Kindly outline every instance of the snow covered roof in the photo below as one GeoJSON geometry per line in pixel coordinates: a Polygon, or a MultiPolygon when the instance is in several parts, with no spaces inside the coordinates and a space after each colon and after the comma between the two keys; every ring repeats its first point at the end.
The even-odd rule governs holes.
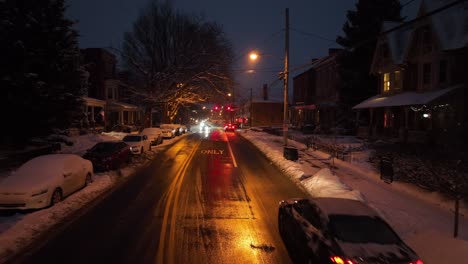
{"type": "Polygon", "coordinates": [[[109,109],[118,109],[135,110],[139,110],[139,107],[135,105],[125,103],[121,102],[113,101],[109,101],[108,104],[109,109]]]}
{"type": "MultiPolygon", "coordinates": [[[[412,28],[410,27],[404,27],[400,29],[392,31],[387,34],[386,33],[388,46],[394,63],[399,64],[403,63],[406,52],[408,42],[409,38],[412,28]]],[[[383,23],[382,29],[384,32],[391,29],[396,27],[402,24],[402,23],[387,21],[383,23]]]]}
{"type": "Polygon", "coordinates": [[[90,97],[83,97],[84,102],[85,100],[86,105],[90,106],[94,106],[103,107],[105,106],[106,102],[102,100],[90,97]]]}
{"type": "Polygon", "coordinates": [[[314,198],[313,201],[328,215],[362,215],[375,216],[379,216],[377,212],[372,209],[363,202],[354,199],[336,198],[314,198]]]}
{"type": "MultiPolygon", "coordinates": [[[[440,41],[441,48],[444,50],[456,49],[465,47],[468,43],[468,2],[465,1],[435,14],[429,17],[432,23],[433,28],[440,41]]],[[[453,2],[452,0],[424,0],[421,4],[421,9],[427,13],[453,2]]]]}
{"type": "Polygon", "coordinates": [[[405,92],[398,94],[389,96],[383,95],[377,95],[368,99],[353,107],[353,109],[377,108],[382,107],[398,106],[417,105],[429,104],[436,99],[462,86],[458,85],[453,87],[449,88],[431,91],[425,92],[405,92]]]}

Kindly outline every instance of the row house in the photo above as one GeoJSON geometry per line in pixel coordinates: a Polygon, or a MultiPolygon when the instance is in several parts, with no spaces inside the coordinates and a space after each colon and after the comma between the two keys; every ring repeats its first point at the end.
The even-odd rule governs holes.
{"type": "Polygon", "coordinates": [[[284,103],[282,100],[275,98],[270,98],[268,91],[269,88],[267,84],[263,84],[261,92],[262,92],[261,97],[253,95],[251,89],[251,95],[250,100],[241,106],[235,117],[237,123],[241,123],[243,125],[250,125],[254,127],[257,126],[282,127],[283,123],[284,113],[284,103]]]}
{"type": "Polygon", "coordinates": [[[137,106],[129,103],[125,101],[125,95],[129,87],[125,82],[120,79],[116,69],[117,67],[117,60],[114,54],[102,48],[88,48],[81,50],[82,62],[88,73],[87,80],[87,96],[84,97],[85,105],[85,111],[87,118],[85,123],[90,127],[96,127],[111,128],[116,125],[139,125],[142,117],[141,109],[137,106]]]}
{"type": "MultiPolygon", "coordinates": [[[[468,41],[468,5],[465,3],[418,20],[411,24],[384,23],[382,30],[384,34],[378,40],[371,68],[371,73],[377,75],[379,80],[379,93],[352,108],[358,110],[358,120],[362,111],[368,111],[365,116],[369,116],[367,124],[359,128],[359,135],[367,137],[386,137],[397,138],[405,142],[413,142],[432,143],[443,145],[454,143],[460,140],[467,123],[466,96],[468,57],[467,47],[468,41]]],[[[423,0],[418,11],[418,17],[423,17],[426,13],[445,5],[448,1],[432,0],[423,0]]]]}
{"type": "Polygon", "coordinates": [[[293,78],[293,97],[291,111],[291,121],[293,126],[299,128],[307,124],[314,124],[318,129],[317,131],[327,133],[337,126],[337,116],[338,96],[337,87],[338,79],[336,58],[341,49],[329,49],[329,54],[322,58],[313,60],[311,68],[293,78]]]}

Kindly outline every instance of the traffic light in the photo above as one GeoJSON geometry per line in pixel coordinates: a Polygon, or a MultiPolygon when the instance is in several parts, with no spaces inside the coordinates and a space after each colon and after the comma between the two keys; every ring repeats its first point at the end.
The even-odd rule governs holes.
{"type": "Polygon", "coordinates": [[[231,106],[227,106],[227,111],[231,111],[231,106]]]}
{"type": "Polygon", "coordinates": [[[214,106],[214,110],[217,111],[219,110],[219,106],[215,105],[217,106],[214,106]]]}

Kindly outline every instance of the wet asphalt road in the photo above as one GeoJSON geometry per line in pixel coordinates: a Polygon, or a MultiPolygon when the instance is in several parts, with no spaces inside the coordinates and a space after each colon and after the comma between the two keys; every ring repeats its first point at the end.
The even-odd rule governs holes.
{"type": "Polygon", "coordinates": [[[305,193],[301,190],[277,169],[252,145],[236,133],[213,130],[208,133],[199,133],[195,131],[190,135],[167,147],[166,151],[160,153],[150,165],[125,183],[75,221],[69,224],[59,232],[52,232],[46,243],[39,249],[24,254],[17,262],[24,263],[291,263],[290,259],[278,232],[277,223],[278,202],[282,199],[293,197],[306,197],[305,193]]]}

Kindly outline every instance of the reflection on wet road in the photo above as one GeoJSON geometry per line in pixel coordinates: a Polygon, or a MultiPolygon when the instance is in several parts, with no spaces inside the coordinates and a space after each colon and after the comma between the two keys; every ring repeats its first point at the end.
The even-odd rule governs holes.
{"type": "Polygon", "coordinates": [[[116,189],[105,198],[83,212],[80,217],[69,223],[61,230],[44,239],[44,244],[39,250],[30,250],[22,261],[26,263],[204,263],[291,263],[278,231],[277,222],[278,201],[292,197],[306,197],[304,193],[275,167],[250,143],[234,132],[226,133],[218,128],[201,133],[194,133],[183,138],[171,145],[155,157],[154,161],[116,189]]]}
{"type": "MultiPolygon", "coordinates": [[[[227,134],[220,130],[214,130],[199,145],[183,178],[183,182],[179,185],[170,185],[175,188],[180,188],[178,196],[173,196],[174,201],[166,200],[166,208],[165,212],[169,212],[167,206],[172,206],[172,214],[163,216],[171,219],[170,224],[166,226],[163,220],[166,231],[162,229],[157,258],[157,263],[288,263],[289,259],[276,229],[277,205],[280,197],[274,199],[274,208],[265,208],[261,201],[272,197],[260,195],[261,188],[252,193],[248,192],[247,184],[258,184],[260,188],[261,182],[256,182],[255,175],[243,175],[249,172],[249,167],[261,167],[265,166],[260,160],[250,160],[248,164],[240,164],[238,169],[236,158],[231,148],[228,136],[234,138],[239,137],[232,133],[227,134]]],[[[238,146],[240,151],[251,151],[238,146]]],[[[279,174],[276,170],[272,174],[279,174]]],[[[267,162],[266,166],[272,167],[267,162]]]]}

